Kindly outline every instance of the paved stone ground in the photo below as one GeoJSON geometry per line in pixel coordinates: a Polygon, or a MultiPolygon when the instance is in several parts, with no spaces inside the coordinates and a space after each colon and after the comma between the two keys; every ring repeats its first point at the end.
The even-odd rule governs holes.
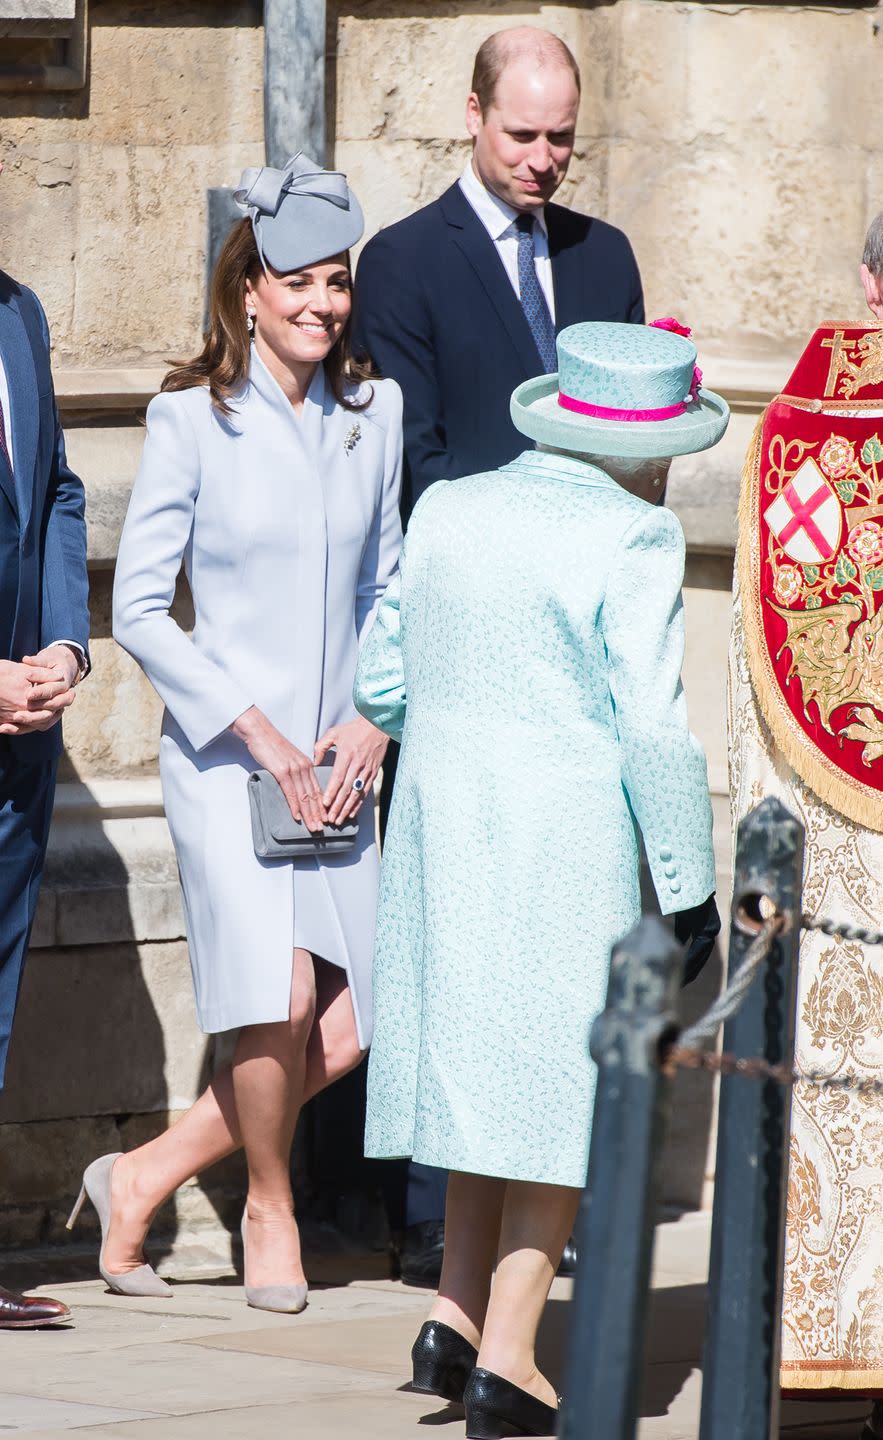
{"type": "MultiPolygon", "coordinates": [[[[463,1433],[461,1410],[408,1391],[408,1351],[428,1307],[428,1294],[379,1277],[381,1257],[336,1258],[311,1265],[315,1281],[308,1310],[299,1317],[272,1316],[245,1307],[241,1285],[233,1278],[177,1286],[172,1300],[128,1300],[108,1294],[100,1282],[80,1281],[50,1288],[74,1309],[74,1327],[23,1333],[0,1332],[0,1432],[53,1440],[73,1434],[80,1440],[261,1440],[277,1435],[323,1440],[418,1440],[432,1425],[452,1440],[463,1433]]],[[[691,1214],[658,1227],[647,1365],[638,1440],[696,1440],[701,1380],[699,1367],[709,1224],[707,1215],[691,1214]]],[[[783,1417],[782,1440],[858,1440],[865,1404],[840,1406],[789,1406],[783,1417]]],[[[553,1380],[560,1377],[567,1332],[569,1282],[556,1280],[542,1337],[543,1362],[553,1380]]]]}

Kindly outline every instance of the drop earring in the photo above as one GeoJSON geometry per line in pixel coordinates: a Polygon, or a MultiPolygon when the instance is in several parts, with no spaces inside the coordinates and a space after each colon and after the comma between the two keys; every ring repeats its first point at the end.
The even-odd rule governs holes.
{"type": "Polygon", "coordinates": [[[247,318],[246,319],[247,329],[250,334],[254,332],[255,319],[253,311],[246,311],[247,318]]]}

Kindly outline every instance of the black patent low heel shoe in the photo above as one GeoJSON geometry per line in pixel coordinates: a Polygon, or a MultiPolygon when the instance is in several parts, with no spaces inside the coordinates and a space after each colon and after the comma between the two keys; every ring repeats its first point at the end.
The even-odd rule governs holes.
{"type": "Polygon", "coordinates": [[[456,1403],[462,1403],[465,1386],[476,1364],[477,1350],[452,1328],[438,1321],[429,1321],[424,1324],[412,1349],[413,1377],[413,1389],[421,1393],[433,1394],[456,1403]]]}
{"type": "Polygon", "coordinates": [[[559,1412],[557,1408],[551,1407],[506,1379],[482,1368],[475,1368],[470,1376],[463,1398],[466,1414],[466,1440],[507,1440],[512,1437],[557,1435],[559,1412]]]}

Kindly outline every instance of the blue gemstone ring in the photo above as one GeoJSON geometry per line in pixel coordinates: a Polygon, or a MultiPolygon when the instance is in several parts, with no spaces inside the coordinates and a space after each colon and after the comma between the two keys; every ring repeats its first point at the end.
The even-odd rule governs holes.
{"type": "Polygon", "coordinates": [[[352,784],[352,789],[357,792],[361,792],[364,788],[365,784],[363,777],[357,777],[352,784]]]}

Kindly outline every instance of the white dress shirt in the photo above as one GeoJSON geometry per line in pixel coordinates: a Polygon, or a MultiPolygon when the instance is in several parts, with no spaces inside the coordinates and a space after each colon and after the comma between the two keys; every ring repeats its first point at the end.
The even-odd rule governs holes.
{"type": "MultiPolygon", "coordinates": [[[[515,223],[520,213],[485,187],[477,175],[470,159],[459,181],[462,192],[491,237],[515,292],[520,297],[518,270],[518,233],[515,223]]],[[[535,212],[534,245],[537,276],[554,323],[556,316],[552,269],[548,243],[548,233],[544,210],[535,212]]]]}
{"type": "MultiPolygon", "coordinates": [[[[13,436],[11,407],[8,380],[2,356],[0,353],[0,404],[2,404],[4,436],[11,469],[13,466],[13,436]]],[[[80,660],[80,679],[88,672],[86,653],[81,645],[72,640],[60,638],[50,642],[50,646],[63,645],[72,649],[80,660]]]]}
{"type": "Polygon", "coordinates": [[[12,465],[12,438],[9,389],[7,377],[1,353],[0,355],[0,406],[2,404],[4,436],[7,450],[10,460],[10,468],[12,465]]]}

